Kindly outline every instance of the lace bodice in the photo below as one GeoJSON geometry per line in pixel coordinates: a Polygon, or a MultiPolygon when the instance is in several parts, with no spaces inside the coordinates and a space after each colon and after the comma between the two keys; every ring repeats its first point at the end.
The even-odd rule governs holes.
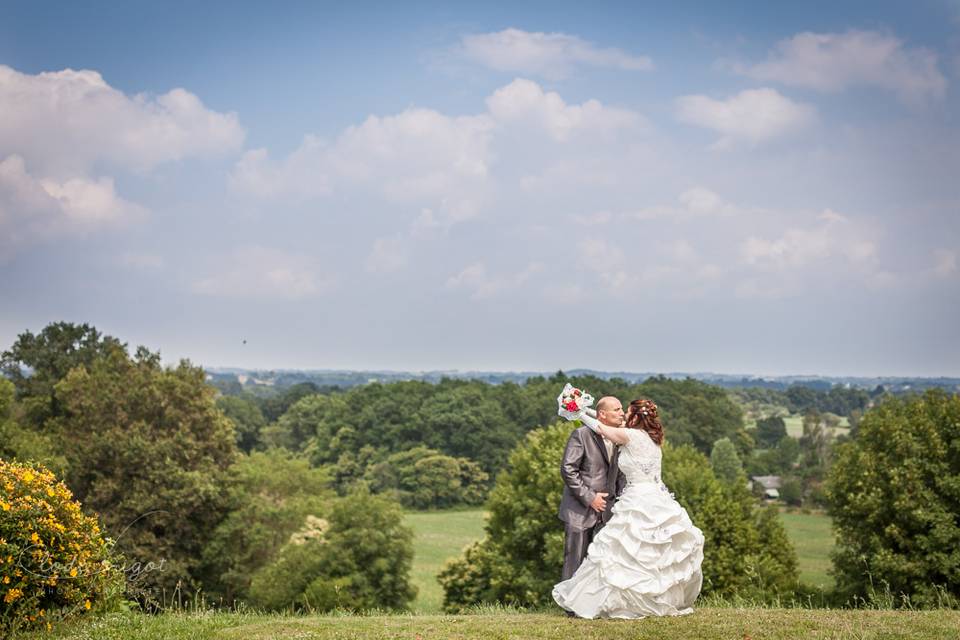
{"type": "Polygon", "coordinates": [[[622,446],[619,457],[619,467],[626,477],[628,484],[647,482],[661,483],[661,473],[662,453],[661,448],[652,441],[646,431],[639,429],[627,429],[630,438],[627,444],[622,446]]]}

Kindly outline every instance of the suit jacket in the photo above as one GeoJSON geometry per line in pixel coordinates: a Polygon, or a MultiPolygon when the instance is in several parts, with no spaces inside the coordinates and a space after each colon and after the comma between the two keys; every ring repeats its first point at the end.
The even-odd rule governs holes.
{"type": "Polygon", "coordinates": [[[611,517],[611,510],[616,497],[620,494],[626,481],[618,466],[619,448],[614,445],[612,457],[608,459],[602,437],[594,432],[589,427],[581,426],[573,431],[568,440],[560,468],[564,486],[558,517],[572,528],[581,530],[590,528],[596,525],[598,521],[606,522],[611,517]],[[608,492],[605,511],[601,514],[592,509],[590,505],[598,492],[608,492]]]}

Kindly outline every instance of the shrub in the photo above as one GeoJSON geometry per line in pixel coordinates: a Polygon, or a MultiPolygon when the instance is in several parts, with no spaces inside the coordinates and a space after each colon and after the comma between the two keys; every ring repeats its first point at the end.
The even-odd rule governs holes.
{"type": "Polygon", "coordinates": [[[332,500],[329,475],[323,470],[310,467],[308,461],[283,449],[272,449],[241,456],[229,471],[226,483],[230,511],[224,520],[214,529],[204,550],[204,585],[208,597],[230,604],[248,597],[251,578],[255,571],[272,560],[278,551],[303,524],[307,516],[324,517],[332,500]]]}
{"type": "Polygon", "coordinates": [[[416,595],[416,590],[409,583],[409,574],[413,559],[412,531],[403,524],[403,515],[398,505],[380,496],[374,496],[364,489],[360,489],[336,501],[327,520],[309,516],[304,527],[281,549],[275,560],[255,573],[250,586],[251,604],[273,610],[292,608],[298,610],[327,611],[338,608],[360,610],[376,608],[405,609],[416,595]]]}
{"type": "Polygon", "coordinates": [[[122,573],[111,563],[108,543],[101,535],[96,518],[84,515],[68,488],[46,468],[0,460],[0,611],[0,630],[35,627],[76,614],[81,614],[103,600],[122,583],[122,573]]]}

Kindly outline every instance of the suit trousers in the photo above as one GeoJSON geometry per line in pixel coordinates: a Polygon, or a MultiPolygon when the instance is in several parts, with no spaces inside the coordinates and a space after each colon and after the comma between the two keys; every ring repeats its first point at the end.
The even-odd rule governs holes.
{"type": "Polygon", "coordinates": [[[562,581],[571,578],[582,563],[587,554],[588,548],[595,534],[603,525],[602,519],[593,527],[586,529],[575,529],[565,522],[564,555],[564,562],[562,572],[562,581]]]}

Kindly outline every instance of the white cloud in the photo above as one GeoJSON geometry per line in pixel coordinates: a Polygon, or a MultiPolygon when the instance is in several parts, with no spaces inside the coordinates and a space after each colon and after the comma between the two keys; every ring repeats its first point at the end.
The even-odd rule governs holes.
{"type": "Polygon", "coordinates": [[[701,214],[705,215],[716,214],[724,214],[728,215],[737,213],[736,207],[726,202],[717,194],[709,189],[699,186],[688,189],[679,195],[678,199],[687,212],[694,214],[701,214]]]}
{"type": "Polygon", "coordinates": [[[876,245],[871,241],[862,237],[862,231],[845,217],[830,210],[826,210],[818,216],[819,224],[810,228],[788,228],[781,237],[771,240],[752,235],[741,243],[740,251],[743,262],[762,270],[779,270],[804,267],[822,262],[832,257],[841,257],[851,264],[867,265],[875,259],[877,254],[876,245]]]}
{"type": "Polygon", "coordinates": [[[372,195],[407,212],[411,206],[422,211],[409,234],[415,237],[430,229],[444,228],[478,215],[488,200],[492,189],[492,169],[497,160],[491,146],[496,139],[512,144],[532,130],[542,130],[561,143],[578,133],[600,134],[642,125],[644,119],[633,111],[605,106],[593,99],[578,105],[567,105],[557,93],[546,92],[533,81],[518,79],[496,91],[486,101],[487,111],[473,116],[448,116],[430,109],[412,108],[392,116],[370,116],[362,124],[350,127],[330,143],[307,135],[300,147],[287,157],[274,161],[266,149],[248,150],[236,164],[230,178],[231,186],[238,192],[268,199],[300,201],[347,193],[367,198],[372,195]]]}
{"type": "Polygon", "coordinates": [[[223,114],[207,109],[197,97],[184,89],[175,89],[154,98],[144,95],[129,96],[110,86],[96,71],[69,69],[30,75],[0,64],[0,193],[0,228],[2,253],[8,256],[37,241],[64,233],[80,233],[117,225],[144,216],[147,210],[118,196],[114,176],[102,174],[111,171],[147,171],[164,162],[239,150],[245,134],[234,114],[223,114]]]}
{"type": "Polygon", "coordinates": [[[392,237],[376,239],[372,250],[366,261],[367,270],[374,273],[386,273],[396,271],[406,266],[409,260],[409,250],[410,240],[402,235],[392,237]]]}
{"type": "Polygon", "coordinates": [[[612,132],[622,128],[634,127],[643,122],[641,115],[629,110],[603,106],[599,101],[592,99],[580,105],[567,105],[556,92],[546,92],[535,82],[524,79],[516,79],[508,85],[496,90],[486,101],[489,112],[497,121],[505,123],[519,123],[544,128],[555,140],[564,141],[576,130],[595,134],[612,132]]]}
{"type": "Polygon", "coordinates": [[[815,107],[792,101],[770,87],[743,91],[725,100],[718,100],[702,95],[691,95],[678,98],[676,102],[676,115],[680,121],[715,130],[724,136],[715,144],[719,148],[729,147],[739,139],[752,143],[759,143],[799,131],[811,125],[816,119],[815,107]]]}
{"type": "Polygon", "coordinates": [[[745,214],[747,210],[726,201],[718,194],[710,189],[702,186],[694,186],[680,193],[677,199],[680,205],[664,204],[656,205],[621,214],[623,218],[646,221],[664,218],[679,220],[716,216],[732,216],[745,214]]]}
{"type": "Polygon", "coordinates": [[[426,205],[447,221],[460,221],[476,215],[482,202],[490,157],[488,146],[493,122],[486,116],[449,117],[430,109],[409,109],[394,116],[370,116],[361,125],[348,128],[331,144],[312,136],[306,136],[301,146],[288,157],[278,162],[271,160],[267,151],[260,149],[246,152],[231,173],[231,184],[234,189],[260,197],[290,199],[309,199],[352,188],[377,193],[389,202],[426,205]]]}
{"type": "Polygon", "coordinates": [[[217,297],[236,298],[296,300],[314,297],[331,289],[334,283],[332,279],[321,274],[313,257],[264,247],[253,246],[238,249],[221,261],[212,274],[193,282],[190,288],[194,293],[217,297]]]}
{"type": "Polygon", "coordinates": [[[234,113],[223,114],[207,109],[194,94],[179,88],[154,98],[144,95],[128,96],[107,84],[98,72],[87,70],[76,71],[69,69],[32,75],[22,73],[0,64],[0,104],[4,104],[0,127],[0,157],[17,153],[40,175],[64,179],[87,173],[97,162],[108,162],[120,167],[148,170],[161,163],[189,157],[239,150],[245,134],[234,113]]]}
{"type": "Polygon", "coordinates": [[[941,98],[945,93],[947,81],[937,68],[937,54],[923,48],[907,48],[901,40],[891,35],[872,31],[851,30],[844,33],[819,33],[803,32],[779,43],[765,62],[739,69],[742,73],[763,81],[776,81],[791,86],[805,87],[821,91],[835,92],[854,86],[872,86],[893,91],[905,102],[917,104],[931,98],[941,98]]]}
{"type": "Polygon", "coordinates": [[[114,227],[144,216],[147,210],[118,197],[111,177],[101,177],[97,179],[73,178],[64,181],[37,178],[29,172],[23,157],[12,155],[0,161],[0,259],[7,259],[20,250],[36,242],[67,233],[80,233],[106,227],[114,227]]]}
{"type": "Polygon", "coordinates": [[[449,277],[446,282],[446,288],[453,290],[465,290],[471,292],[471,297],[475,299],[483,299],[490,298],[508,291],[517,289],[544,270],[544,264],[537,262],[531,262],[522,270],[514,274],[495,277],[488,275],[484,262],[477,262],[466,267],[455,275],[449,277]]]}
{"type": "Polygon", "coordinates": [[[600,48],[576,36],[560,33],[529,32],[514,28],[509,28],[499,32],[466,35],[461,38],[461,48],[464,55],[473,60],[495,70],[534,74],[552,78],[560,78],[566,75],[575,67],[581,65],[612,68],[624,70],[648,71],[653,69],[653,63],[648,56],[636,56],[615,48],[600,48]]]}

